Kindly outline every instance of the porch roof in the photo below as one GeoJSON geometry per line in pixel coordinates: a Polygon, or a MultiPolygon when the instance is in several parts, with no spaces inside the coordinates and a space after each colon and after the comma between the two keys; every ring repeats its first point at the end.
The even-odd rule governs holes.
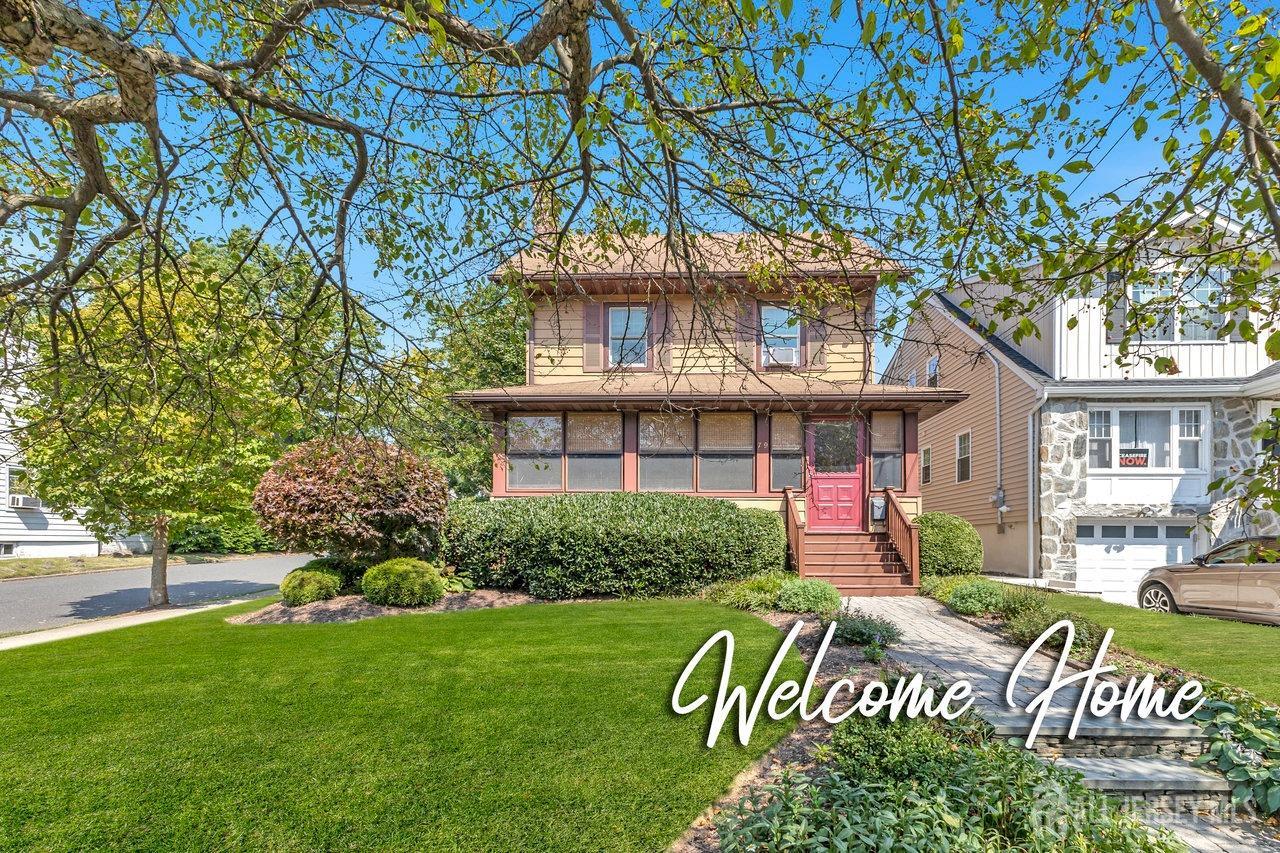
{"type": "Polygon", "coordinates": [[[655,373],[613,374],[589,380],[489,388],[455,393],[449,396],[454,401],[496,411],[521,410],[580,410],[662,408],[687,408],[733,410],[787,410],[811,412],[847,412],[853,410],[901,410],[918,412],[922,420],[969,397],[966,392],[956,389],[882,384],[852,381],[836,381],[789,374],[724,373],[680,374],[655,373]]]}

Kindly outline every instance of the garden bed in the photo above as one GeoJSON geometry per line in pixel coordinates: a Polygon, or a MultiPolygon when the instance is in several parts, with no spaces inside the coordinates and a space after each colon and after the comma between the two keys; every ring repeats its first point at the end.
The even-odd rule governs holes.
{"type": "MultiPolygon", "coordinates": [[[[548,603],[520,591],[483,589],[446,594],[437,602],[428,606],[407,608],[377,605],[358,595],[345,595],[326,600],[290,607],[281,602],[275,602],[256,611],[226,618],[228,623],[238,625],[333,623],[355,622],[368,619],[396,615],[501,608],[540,603],[548,603]]],[[[616,600],[608,597],[594,597],[554,603],[583,603],[616,600]]]]}

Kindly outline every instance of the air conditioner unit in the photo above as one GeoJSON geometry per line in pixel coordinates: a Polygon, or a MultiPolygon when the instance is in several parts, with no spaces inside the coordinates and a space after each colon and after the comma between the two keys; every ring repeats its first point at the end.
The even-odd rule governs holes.
{"type": "Polygon", "coordinates": [[[29,509],[38,510],[43,508],[43,504],[41,500],[34,496],[18,494],[11,494],[9,497],[9,507],[16,509],[29,509]]]}
{"type": "Polygon", "coordinates": [[[765,348],[765,360],[768,365],[798,365],[798,348],[789,346],[773,346],[765,348]]]}

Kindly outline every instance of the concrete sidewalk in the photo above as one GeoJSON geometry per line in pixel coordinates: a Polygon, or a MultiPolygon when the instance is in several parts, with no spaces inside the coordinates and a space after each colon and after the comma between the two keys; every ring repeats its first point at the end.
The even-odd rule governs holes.
{"type": "Polygon", "coordinates": [[[151,609],[74,624],[61,627],[0,638],[0,652],[20,648],[162,621],[246,602],[254,599],[248,598],[218,600],[205,604],[151,609]]]}

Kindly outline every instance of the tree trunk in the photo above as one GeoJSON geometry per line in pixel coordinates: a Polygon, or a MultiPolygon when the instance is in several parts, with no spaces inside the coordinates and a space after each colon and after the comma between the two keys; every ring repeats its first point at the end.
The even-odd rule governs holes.
{"type": "Polygon", "coordinates": [[[151,567],[151,585],[149,602],[151,606],[164,606],[169,604],[169,597],[167,583],[167,575],[169,519],[162,515],[155,518],[153,526],[153,549],[151,567]]]}

